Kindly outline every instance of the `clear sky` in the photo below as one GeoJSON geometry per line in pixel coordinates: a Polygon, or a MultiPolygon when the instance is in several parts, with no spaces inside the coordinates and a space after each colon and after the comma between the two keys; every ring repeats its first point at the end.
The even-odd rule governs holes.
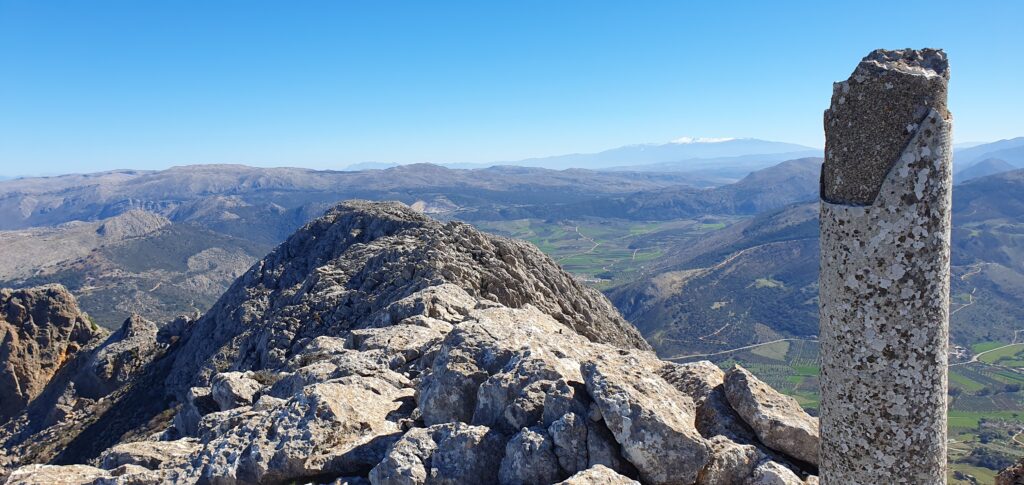
{"type": "Polygon", "coordinates": [[[874,48],[943,47],[952,63],[951,101],[957,141],[987,141],[1024,135],[1019,113],[1024,112],[1024,2],[942,1],[771,2],[419,1],[80,1],[0,0],[0,175],[77,172],[119,168],[155,168],[194,163],[243,163],[253,165],[335,168],[358,162],[483,162],[606,149],[631,143],[662,142],[683,136],[759,138],[822,146],[821,118],[835,81],[846,78],[861,57],[874,48]]]}

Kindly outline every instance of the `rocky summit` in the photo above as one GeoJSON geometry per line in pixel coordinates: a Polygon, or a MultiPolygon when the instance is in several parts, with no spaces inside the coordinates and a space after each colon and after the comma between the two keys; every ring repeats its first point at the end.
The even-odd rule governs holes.
{"type": "Polygon", "coordinates": [[[343,202],[297,232],[238,279],[205,315],[157,325],[135,316],[109,336],[93,335],[83,319],[53,317],[48,299],[9,296],[42,293],[64,298],[68,315],[79,315],[71,297],[57,288],[3,292],[5,379],[0,390],[7,419],[0,430],[0,475],[10,484],[284,484],[288,483],[407,484],[793,484],[816,483],[818,424],[797,405],[739,367],[725,372],[708,362],[678,365],[659,360],[636,331],[600,293],[581,284],[530,244],[484,234],[462,223],[438,223],[399,203],[343,202]],[[28,368],[32,384],[21,384],[28,368]]]}

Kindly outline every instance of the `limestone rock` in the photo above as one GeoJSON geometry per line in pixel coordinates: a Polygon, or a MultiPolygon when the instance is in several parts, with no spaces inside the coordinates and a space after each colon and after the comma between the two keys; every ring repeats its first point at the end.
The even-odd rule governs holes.
{"type": "Polygon", "coordinates": [[[410,430],[400,440],[390,447],[385,458],[368,474],[372,485],[401,485],[424,484],[466,485],[498,482],[498,475],[505,448],[506,437],[483,426],[473,426],[460,423],[452,423],[410,430]]]}
{"type": "Polygon", "coordinates": [[[589,469],[582,471],[559,483],[559,485],[591,485],[595,484],[612,485],[639,485],[640,482],[627,478],[604,466],[597,465],[589,469]]]}
{"type": "Polygon", "coordinates": [[[83,349],[99,342],[106,332],[92,324],[86,315],[79,310],[76,300],[62,285],[50,285],[18,290],[0,289],[0,397],[0,424],[15,416],[40,394],[61,367],[83,349]]]}
{"type": "Polygon", "coordinates": [[[712,449],[712,457],[707,466],[703,469],[697,482],[700,485],[725,485],[740,484],[752,476],[755,469],[766,457],[756,446],[738,444],[723,436],[719,435],[709,439],[712,449]]]}
{"type": "Polygon", "coordinates": [[[53,465],[36,465],[22,467],[12,472],[5,483],[7,485],[90,485],[100,479],[110,477],[109,472],[95,467],[84,465],[67,465],[63,466],[53,465]]]}
{"type": "Polygon", "coordinates": [[[584,416],[573,413],[567,413],[551,424],[548,429],[548,433],[551,437],[555,454],[562,469],[570,473],[586,470],[589,466],[588,431],[584,416]]]}
{"type": "MultiPolygon", "coordinates": [[[[99,463],[109,470],[81,469],[96,474],[95,484],[208,483],[222,485],[258,483],[441,484],[530,483],[620,483],[684,484],[721,482],[744,474],[758,455],[748,441],[729,441],[739,433],[701,436],[701,432],[734,429],[701,420],[721,415],[741,424],[724,397],[722,373],[709,363],[670,367],[633,340],[635,335],[600,295],[585,289],[528,245],[487,236],[460,224],[439,225],[394,204],[347,203],[304,228],[239,280],[204,317],[155,336],[157,358],[131,360],[133,352],[150,355],[149,346],[129,344],[146,326],[133,320],[96,361],[115,364],[89,367],[85,357],[73,361],[88,368],[135,369],[101,374],[117,389],[97,401],[78,396],[70,384],[51,397],[62,425],[27,434],[48,450],[58,450],[60,463],[99,463]]],[[[25,448],[9,448],[0,465],[7,467],[56,456],[25,448]]],[[[16,472],[27,477],[56,471],[27,467],[16,472]]],[[[0,439],[18,434],[20,427],[0,425],[0,439]]]]}
{"type": "Polygon", "coordinates": [[[205,387],[194,387],[189,390],[185,397],[184,402],[175,417],[173,422],[179,433],[188,436],[194,435],[203,416],[218,410],[219,406],[213,398],[210,389],[205,387]]]}
{"type": "Polygon", "coordinates": [[[764,444],[793,458],[815,465],[819,464],[818,449],[820,440],[818,420],[804,412],[795,399],[782,395],[741,367],[737,365],[725,375],[725,392],[729,402],[736,411],[753,430],[764,444]]]}
{"type": "Polygon", "coordinates": [[[95,350],[85,367],[78,372],[74,380],[77,391],[82,396],[95,399],[105,396],[129,382],[146,365],[156,356],[161,347],[157,340],[158,326],[138,315],[133,314],[95,350]]]}
{"type": "Polygon", "coordinates": [[[564,477],[559,465],[559,461],[554,452],[552,439],[543,428],[525,428],[509,440],[505,448],[505,454],[500,466],[499,477],[499,482],[504,485],[550,484],[564,477]]]}
{"type": "Polygon", "coordinates": [[[697,408],[696,415],[696,427],[702,436],[709,437],[720,435],[725,436],[738,443],[754,443],[756,439],[752,430],[735,411],[729,403],[725,394],[724,385],[725,374],[718,366],[708,361],[702,361],[693,363],[681,364],[668,363],[662,368],[660,375],[668,382],[679,390],[693,399],[697,408]]]}
{"type": "Polygon", "coordinates": [[[805,482],[789,469],[782,465],[776,462],[768,460],[763,462],[756,467],[750,479],[745,482],[745,485],[805,485],[805,482]]]}
{"type": "Polygon", "coordinates": [[[605,422],[622,448],[623,456],[636,467],[645,483],[658,484],[692,484],[710,459],[710,446],[695,429],[693,401],[656,375],[643,370],[650,363],[633,354],[622,356],[597,356],[593,362],[584,363],[582,368],[588,392],[598,407],[605,422]]]}
{"type": "Polygon", "coordinates": [[[189,457],[200,449],[201,445],[193,439],[182,439],[173,441],[143,441],[119,444],[104,452],[101,458],[101,469],[112,470],[125,465],[133,465],[152,470],[176,466],[183,466],[189,457]]]}
{"type": "Polygon", "coordinates": [[[257,381],[240,372],[224,372],[216,375],[211,382],[211,396],[222,411],[241,406],[251,405],[256,394],[262,387],[257,381]]]}
{"type": "MultiPolygon", "coordinates": [[[[532,245],[484,234],[468,225],[456,222],[440,224],[400,204],[348,201],[327,212],[324,216],[306,225],[240,278],[208,313],[194,324],[177,355],[167,384],[182,395],[190,387],[208,385],[208,379],[220,370],[279,365],[307,339],[340,333],[359,321],[366,326],[388,325],[403,316],[393,304],[428,287],[450,284],[476,299],[483,298],[511,308],[534,307],[558,321],[566,331],[575,331],[593,341],[644,349],[650,348],[633,326],[624,320],[601,294],[577,281],[532,245]],[[250,321],[267,321],[267,325],[250,325],[250,321]]],[[[459,303],[448,310],[424,316],[435,318],[459,312],[459,303]]],[[[415,313],[416,302],[409,305],[415,313]]]]}
{"type": "Polygon", "coordinates": [[[550,317],[533,309],[515,310],[504,308],[474,310],[468,318],[447,336],[433,358],[429,371],[422,378],[418,401],[427,425],[453,421],[459,421],[498,427],[507,432],[514,432],[541,419],[545,394],[555,381],[562,378],[580,383],[579,362],[587,341],[567,331],[564,339],[557,338],[562,326],[550,317]]]}
{"type": "Polygon", "coordinates": [[[368,469],[381,460],[388,445],[395,440],[400,429],[392,413],[402,407],[403,399],[411,397],[411,390],[403,390],[376,379],[355,376],[308,386],[300,393],[286,401],[276,400],[265,402],[265,408],[255,406],[232,409],[233,416],[219,417],[210,424],[224,422],[220,427],[209,428],[208,437],[193,465],[192,475],[202,480],[217,478],[218,483],[282,482],[299,477],[329,474],[343,475],[361,469],[368,469]]]}

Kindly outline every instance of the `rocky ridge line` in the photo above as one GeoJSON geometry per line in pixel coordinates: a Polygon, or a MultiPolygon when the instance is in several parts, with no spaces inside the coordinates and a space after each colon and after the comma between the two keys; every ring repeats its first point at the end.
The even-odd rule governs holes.
{"type": "MultiPolygon", "coordinates": [[[[660,361],[600,294],[581,285],[530,244],[485,235],[461,223],[438,224],[400,205],[348,202],[306,226],[237,281],[212,310],[197,321],[180,320],[153,334],[154,346],[104,345],[106,349],[137,349],[139,360],[87,356],[78,365],[85,369],[128,369],[133,377],[85,408],[95,411],[76,426],[65,421],[27,436],[45,441],[56,426],[69,440],[55,456],[13,457],[7,483],[330,483],[415,484],[526,483],[765,484],[814,483],[815,462],[800,451],[817,445],[817,423],[796,406],[780,408],[795,415],[783,421],[801,429],[780,440],[745,411],[787,403],[786,398],[738,369],[726,374],[708,362],[680,365],[660,361]]],[[[122,335],[149,336],[128,321],[122,335]]]]}

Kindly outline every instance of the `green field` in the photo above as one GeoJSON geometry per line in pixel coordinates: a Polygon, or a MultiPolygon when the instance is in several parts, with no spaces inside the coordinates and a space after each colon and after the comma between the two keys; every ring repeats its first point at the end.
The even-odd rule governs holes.
{"type": "Polygon", "coordinates": [[[553,221],[534,219],[524,219],[505,221],[482,221],[474,223],[482,230],[531,242],[557,261],[564,269],[598,289],[606,289],[633,279],[651,263],[662,257],[668,248],[685,243],[708,232],[721,228],[740,219],[733,217],[723,221],[720,216],[715,223],[705,223],[698,220],[646,221],[634,221],[607,219],[580,219],[553,221]],[[660,237],[646,238],[656,234],[660,237]]]}
{"type": "Polygon", "coordinates": [[[979,357],[980,361],[991,364],[1013,365],[1024,360],[1024,344],[1016,344],[1003,347],[998,347],[979,357]]]}

